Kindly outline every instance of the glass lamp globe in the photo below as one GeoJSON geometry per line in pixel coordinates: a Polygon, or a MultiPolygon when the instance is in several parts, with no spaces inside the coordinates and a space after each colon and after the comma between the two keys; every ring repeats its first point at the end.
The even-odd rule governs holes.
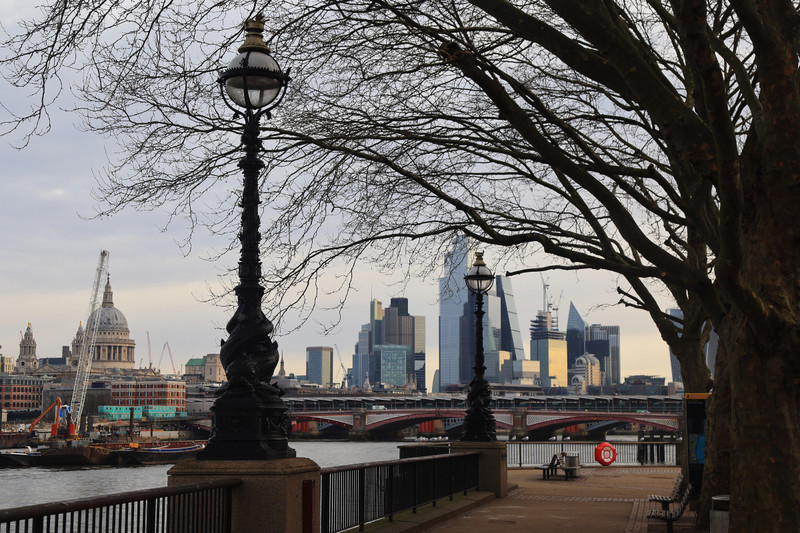
{"type": "Polygon", "coordinates": [[[473,292],[478,293],[486,293],[492,286],[494,282],[494,276],[483,261],[483,252],[476,252],[476,258],[472,267],[464,277],[468,288],[473,292]]]}
{"type": "Polygon", "coordinates": [[[239,106],[248,109],[258,109],[268,105],[277,98],[284,84],[284,77],[276,60],[269,54],[269,50],[263,39],[263,18],[259,17],[245,22],[246,34],[244,44],[238,48],[239,54],[229,63],[228,68],[221,74],[220,81],[224,83],[226,92],[232,101],[239,106]]]}

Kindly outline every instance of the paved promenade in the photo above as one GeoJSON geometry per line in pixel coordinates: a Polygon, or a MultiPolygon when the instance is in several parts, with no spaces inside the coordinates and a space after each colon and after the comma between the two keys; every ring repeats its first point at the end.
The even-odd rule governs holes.
{"type": "MultiPolygon", "coordinates": [[[[646,500],[649,494],[669,494],[679,471],[677,467],[583,467],[577,479],[565,480],[561,474],[554,479],[543,480],[540,470],[514,469],[508,471],[508,484],[515,487],[506,498],[498,499],[491,494],[473,493],[456,501],[440,503],[435,509],[420,509],[416,515],[405,514],[396,516],[394,523],[366,529],[375,533],[406,533],[421,531],[436,533],[655,533],[666,532],[666,523],[646,519],[647,511],[655,506],[646,500]]],[[[688,509],[682,520],[674,525],[675,532],[695,533],[699,530],[692,529],[693,515],[688,509]]]]}

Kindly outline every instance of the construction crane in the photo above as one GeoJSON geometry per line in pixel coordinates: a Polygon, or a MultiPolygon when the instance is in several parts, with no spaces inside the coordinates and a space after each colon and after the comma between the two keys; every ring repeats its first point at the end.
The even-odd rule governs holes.
{"type": "Polygon", "coordinates": [[[161,356],[160,356],[158,368],[160,370],[165,350],[168,352],[174,376],[180,376],[176,369],[172,353],[168,341],[167,341],[162,348],[161,356]]]}
{"type": "Polygon", "coordinates": [[[351,377],[347,371],[344,365],[339,352],[338,345],[334,344],[336,350],[338,361],[339,361],[342,373],[342,379],[340,387],[342,390],[347,388],[346,384],[347,380],[351,377]]]}
{"type": "Polygon", "coordinates": [[[153,365],[152,364],[151,343],[150,338],[149,331],[146,332],[147,337],[148,355],[149,365],[148,370],[152,370],[153,365]]]}
{"type": "Polygon", "coordinates": [[[60,397],[57,397],[50,405],[47,409],[42,412],[40,416],[35,419],[30,425],[29,433],[31,437],[35,436],[35,429],[38,423],[55,407],[55,421],[53,425],[51,429],[51,434],[53,437],[56,432],[52,428],[57,428],[59,424],[62,401],[60,397]]]}
{"type": "MultiPolygon", "coordinates": [[[[109,251],[101,250],[91,295],[84,333],[78,356],[73,362],[76,368],[76,374],[73,391],[68,413],[68,418],[80,428],[80,419],[84,406],[92,363],[92,354],[95,347],[98,325],[101,314],[98,309],[101,280],[108,271],[109,251]]],[[[68,429],[70,435],[74,434],[74,429],[71,425],[68,429]]]]}

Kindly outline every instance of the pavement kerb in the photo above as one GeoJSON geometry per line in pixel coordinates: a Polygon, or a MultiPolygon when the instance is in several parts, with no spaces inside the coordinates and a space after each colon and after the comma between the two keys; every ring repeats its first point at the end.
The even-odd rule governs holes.
{"type": "MultiPolygon", "coordinates": [[[[415,533],[424,531],[435,525],[461,515],[468,511],[497,499],[494,492],[472,491],[466,494],[460,493],[454,496],[452,501],[447,498],[438,500],[435,507],[431,504],[426,504],[418,507],[416,514],[409,510],[395,514],[391,522],[386,518],[365,525],[364,531],[368,533],[415,533]]],[[[516,484],[508,486],[508,491],[518,488],[516,484]]]]}

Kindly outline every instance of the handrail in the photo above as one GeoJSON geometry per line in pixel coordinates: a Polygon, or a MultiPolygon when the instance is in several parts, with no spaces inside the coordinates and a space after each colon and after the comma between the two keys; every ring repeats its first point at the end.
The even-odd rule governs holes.
{"type": "Polygon", "coordinates": [[[429,504],[436,506],[436,501],[442,498],[453,498],[454,494],[474,489],[478,486],[478,468],[480,451],[448,453],[440,454],[385,461],[346,465],[321,469],[321,515],[320,520],[322,533],[333,533],[357,527],[362,531],[365,524],[383,518],[392,521],[395,513],[408,509],[415,513],[418,506],[429,504]]]}
{"type": "Polygon", "coordinates": [[[0,509],[0,523],[16,521],[87,510],[100,507],[129,503],[133,502],[196,492],[204,490],[235,487],[241,484],[242,480],[238,478],[222,478],[216,480],[139,490],[101,496],[18,507],[6,509],[0,509]]]}
{"type": "MultiPolygon", "coordinates": [[[[579,454],[581,464],[594,464],[595,447],[602,443],[598,441],[513,441],[507,443],[507,463],[509,467],[516,467],[520,468],[546,464],[553,453],[566,452],[575,452],[579,454]]],[[[674,465],[680,464],[680,453],[681,441],[667,440],[657,441],[619,442],[612,442],[617,452],[617,457],[613,465],[657,464],[674,465]]]]}
{"type": "Polygon", "coordinates": [[[419,463],[427,461],[434,461],[443,457],[441,456],[454,457],[480,455],[478,451],[470,452],[456,452],[416,457],[412,457],[401,459],[350,464],[323,468],[321,470],[321,474],[328,474],[335,473],[363,468],[411,463],[419,463]]]}

